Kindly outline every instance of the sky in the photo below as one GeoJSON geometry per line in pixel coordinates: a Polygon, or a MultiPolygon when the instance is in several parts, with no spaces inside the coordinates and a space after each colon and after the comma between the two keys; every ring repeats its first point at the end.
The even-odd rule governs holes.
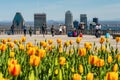
{"type": "Polygon", "coordinates": [[[21,12],[22,16],[23,16],[25,21],[34,21],[34,14],[37,13],[46,13],[47,15],[47,20],[53,20],[60,21],[64,21],[65,17],[65,12],[69,10],[71,11],[74,20],[80,20],[80,14],[87,14],[88,20],[92,20],[92,18],[97,17],[100,19],[98,20],[120,20],[120,0],[0,0],[0,21],[12,21],[14,17],[16,12],[21,12]]]}

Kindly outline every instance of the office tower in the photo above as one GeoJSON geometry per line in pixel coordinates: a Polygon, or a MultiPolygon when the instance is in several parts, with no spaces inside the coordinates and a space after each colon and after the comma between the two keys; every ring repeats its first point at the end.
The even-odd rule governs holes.
{"type": "Polygon", "coordinates": [[[98,24],[98,18],[94,17],[96,18],[93,18],[93,22],[96,22],[94,23],[98,24]]]}
{"type": "Polygon", "coordinates": [[[36,13],[38,14],[34,14],[34,32],[36,35],[36,30],[38,30],[42,28],[43,24],[46,25],[46,14],[44,13],[36,13]]]}
{"type": "Polygon", "coordinates": [[[17,12],[15,15],[15,16],[13,20],[13,24],[14,28],[18,29],[22,29],[25,24],[25,22],[23,18],[23,17],[20,12],[17,12]]]}
{"type": "Polygon", "coordinates": [[[79,23],[76,19],[73,23],[75,29],[78,29],[79,23]]]}
{"type": "Polygon", "coordinates": [[[80,24],[84,24],[84,29],[88,29],[87,22],[87,15],[85,14],[80,14],[80,24]]]}
{"type": "Polygon", "coordinates": [[[73,29],[73,16],[71,12],[69,11],[68,10],[65,14],[65,25],[67,30],[71,29],[72,27],[73,29]]]}

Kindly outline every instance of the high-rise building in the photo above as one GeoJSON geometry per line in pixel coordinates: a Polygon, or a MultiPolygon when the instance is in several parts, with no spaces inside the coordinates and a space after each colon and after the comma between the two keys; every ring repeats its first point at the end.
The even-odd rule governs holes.
{"type": "Polygon", "coordinates": [[[36,30],[41,29],[44,23],[46,26],[46,14],[44,13],[40,14],[42,13],[37,13],[39,14],[34,14],[34,32],[36,35],[36,30]]]}
{"type": "Polygon", "coordinates": [[[23,17],[20,12],[17,12],[15,15],[15,16],[13,20],[13,24],[14,28],[18,29],[22,29],[25,24],[25,22],[23,18],[23,17]]]}
{"type": "Polygon", "coordinates": [[[73,23],[75,29],[78,29],[79,23],[76,19],[73,23]]]}
{"type": "Polygon", "coordinates": [[[94,17],[96,18],[93,18],[93,22],[96,22],[94,23],[98,24],[98,18],[94,17]]]}
{"type": "Polygon", "coordinates": [[[87,15],[85,14],[80,14],[80,23],[81,23],[85,25],[85,29],[88,29],[87,22],[87,15]]]}
{"type": "Polygon", "coordinates": [[[65,14],[65,25],[67,30],[71,29],[72,27],[73,29],[73,16],[71,12],[69,11],[68,10],[65,14]]]}

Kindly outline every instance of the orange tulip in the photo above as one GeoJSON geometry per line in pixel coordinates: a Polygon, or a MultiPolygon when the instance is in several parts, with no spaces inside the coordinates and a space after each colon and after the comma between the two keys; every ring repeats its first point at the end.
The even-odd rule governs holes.
{"type": "Polygon", "coordinates": [[[94,74],[89,72],[87,75],[86,80],[94,80],[94,74]]]}
{"type": "Polygon", "coordinates": [[[58,45],[59,44],[63,41],[59,38],[57,40],[58,45]]]}
{"type": "Polygon", "coordinates": [[[73,78],[72,80],[82,80],[81,76],[79,74],[75,74],[74,73],[73,78]]]}
{"type": "Polygon", "coordinates": [[[101,37],[99,42],[100,42],[102,45],[105,40],[105,38],[103,37],[101,37]]]}
{"type": "Polygon", "coordinates": [[[6,39],[2,39],[2,43],[5,44],[6,44],[7,40],[6,42],[6,39]]]}
{"type": "Polygon", "coordinates": [[[116,72],[109,72],[107,73],[105,78],[107,78],[104,80],[118,80],[118,73],[116,72]]]}
{"type": "Polygon", "coordinates": [[[86,42],[85,41],[84,46],[87,50],[90,50],[92,48],[92,44],[88,42],[86,42]]]}
{"type": "Polygon", "coordinates": [[[97,61],[98,61],[98,57],[96,56],[90,55],[88,61],[89,59],[88,63],[89,61],[89,64],[96,65],[97,61]]]}
{"type": "Polygon", "coordinates": [[[59,64],[63,66],[66,62],[66,61],[65,57],[60,57],[59,60],[59,64]]]}
{"type": "Polygon", "coordinates": [[[29,55],[34,55],[36,52],[35,48],[32,48],[30,47],[27,52],[29,55]]]}
{"type": "Polygon", "coordinates": [[[26,37],[22,36],[24,37],[21,37],[21,41],[24,42],[26,41],[26,37]]]}
{"type": "Polygon", "coordinates": [[[7,48],[6,44],[2,44],[0,45],[0,49],[3,53],[7,48]]]}
{"type": "Polygon", "coordinates": [[[118,43],[120,41],[120,37],[116,37],[116,42],[118,43]]]}
{"type": "Polygon", "coordinates": [[[40,57],[33,55],[31,56],[30,57],[30,65],[35,66],[39,66],[40,62],[40,57]]]}
{"type": "Polygon", "coordinates": [[[105,65],[103,64],[105,64],[103,59],[98,59],[96,65],[97,67],[101,67],[105,65]]]}
{"type": "Polygon", "coordinates": [[[15,64],[14,66],[14,64],[10,64],[8,67],[9,74],[11,74],[13,76],[18,76],[20,74],[21,68],[20,70],[20,65],[19,64],[15,64]]]}
{"type": "Polygon", "coordinates": [[[69,42],[71,46],[73,44],[73,40],[71,40],[69,42]]]}
{"type": "Polygon", "coordinates": [[[118,64],[115,64],[112,69],[115,73],[116,72],[118,71],[118,64]]]}
{"type": "Polygon", "coordinates": [[[53,42],[54,41],[50,39],[49,41],[48,39],[48,43],[50,46],[53,42]]]}
{"type": "Polygon", "coordinates": [[[85,56],[86,54],[86,49],[84,48],[79,48],[78,53],[80,56],[85,56]]]}
{"type": "Polygon", "coordinates": [[[39,49],[37,55],[37,57],[38,55],[41,59],[45,57],[46,53],[46,51],[42,49],[39,49]]]}

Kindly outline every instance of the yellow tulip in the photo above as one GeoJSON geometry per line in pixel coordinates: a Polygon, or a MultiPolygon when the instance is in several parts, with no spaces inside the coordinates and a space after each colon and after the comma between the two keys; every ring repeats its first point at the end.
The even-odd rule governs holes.
{"type": "Polygon", "coordinates": [[[12,42],[9,43],[10,48],[13,48],[14,47],[14,43],[12,42]]]}
{"type": "Polygon", "coordinates": [[[13,39],[9,38],[8,37],[7,42],[9,42],[13,39]]]}
{"type": "Polygon", "coordinates": [[[96,65],[97,61],[98,61],[98,57],[96,56],[90,55],[88,59],[89,64],[96,65]]]}
{"type": "Polygon", "coordinates": [[[84,69],[83,70],[83,65],[80,64],[79,67],[79,72],[82,73],[83,73],[84,69]]]}
{"type": "Polygon", "coordinates": [[[9,74],[11,74],[13,76],[18,76],[20,73],[21,69],[19,64],[10,64],[8,67],[9,74]]]}
{"type": "Polygon", "coordinates": [[[16,40],[15,38],[14,43],[17,44],[18,42],[17,38],[16,40]]]}
{"type": "Polygon", "coordinates": [[[86,42],[85,41],[84,46],[87,50],[90,50],[92,48],[92,44],[88,42],[86,42]]]}
{"type": "Polygon", "coordinates": [[[59,44],[63,41],[59,38],[57,40],[58,45],[59,44]]]}
{"type": "Polygon", "coordinates": [[[105,40],[105,38],[103,37],[101,37],[99,43],[100,41],[100,45],[101,43],[102,45],[105,40]]]}
{"type": "Polygon", "coordinates": [[[40,62],[40,57],[33,55],[31,55],[30,58],[30,65],[35,66],[39,66],[40,62]]]}
{"type": "Polygon", "coordinates": [[[71,46],[73,44],[73,40],[71,40],[69,42],[71,46]]]}
{"type": "Polygon", "coordinates": [[[19,48],[20,50],[24,50],[24,45],[23,44],[19,44],[19,48]]]}
{"type": "Polygon", "coordinates": [[[72,80],[82,80],[82,78],[79,74],[75,74],[74,73],[73,78],[72,80]]]}
{"type": "Polygon", "coordinates": [[[10,57],[13,58],[15,54],[14,52],[10,52],[10,57]]]}
{"type": "Polygon", "coordinates": [[[104,51],[106,50],[106,47],[103,45],[102,44],[101,50],[104,51]]]}
{"type": "Polygon", "coordinates": [[[66,61],[65,57],[60,57],[59,60],[59,64],[63,66],[64,64],[65,66],[66,61]]]}
{"type": "Polygon", "coordinates": [[[42,59],[43,58],[46,56],[46,51],[42,49],[39,49],[37,55],[38,56],[42,59]]]}
{"type": "Polygon", "coordinates": [[[111,63],[113,61],[112,56],[108,56],[108,60],[107,58],[108,63],[111,63]]]}
{"type": "Polygon", "coordinates": [[[6,44],[2,44],[0,45],[0,49],[3,53],[7,48],[6,44]]]}
{"type": "Polygon", "coordinates": [[[30,55],[34,55],[36,53],[36,49],[32,47],[33,48],[30,47],[27,52],[29,56],[30,55]]]}
{"type": "Polygon", "coordinates": [[[116,42],[118,43],[120,41],[120,37],[116,37],[116,42]]]}
{"type": "Polygon", "coordinates": [[[26,41],[26,37],[22,36],[24,37],[21,37],[21,41],[24,42],[26,41]]]}
{"type": "Polygon", "coordinates": [[[76,39],[76,43],[79,44],[82,38],[81,37],[77,37],[76,39]]]}
{"type": "Polygon", "coordinates": [[[106,79],[104,80],[118,80],[118,72],[107,72],[106,77],[106,79]]]}
{"type": "Polygon", "coordinates": [[[59,49],[59,53],[62,53],[63,52],[63,48],[60,47],[59,49]]]}
{"type": "Polygon", "coordinates": [[[2,39],[2,43],[5,44],[6,44],[7,40],[6,42],[6,39],[2,39]]]}
{"type": "Polygon", "coordinates": [[[112,69],[115,73],[116,72],[118,71],[118,64],[115,64],[112,69]]]}
{"type": "Polygon", "coordinates": [[[86,80],[94,80],[94,74],[90,72],[89,72],[86,77],[86,80]]]}
{"type": "Polygon", "coordinates": [[[84,48],[79,48],[78,53],[80,56],[85,56],[86,54],[86,49],[84,48]]]}
{"type": "Polygon", "coordinates": [[[48,39],[48,43],[50,46],[53,42],[54,41],[50,39],[49,41],[48,39]]]}
{"type": "Polygon", "coordinates": [[[103,64],[105,64],[103,59],[98,59],[96,65],[97,67],[101,67],[105,65],[103,64]]]}

